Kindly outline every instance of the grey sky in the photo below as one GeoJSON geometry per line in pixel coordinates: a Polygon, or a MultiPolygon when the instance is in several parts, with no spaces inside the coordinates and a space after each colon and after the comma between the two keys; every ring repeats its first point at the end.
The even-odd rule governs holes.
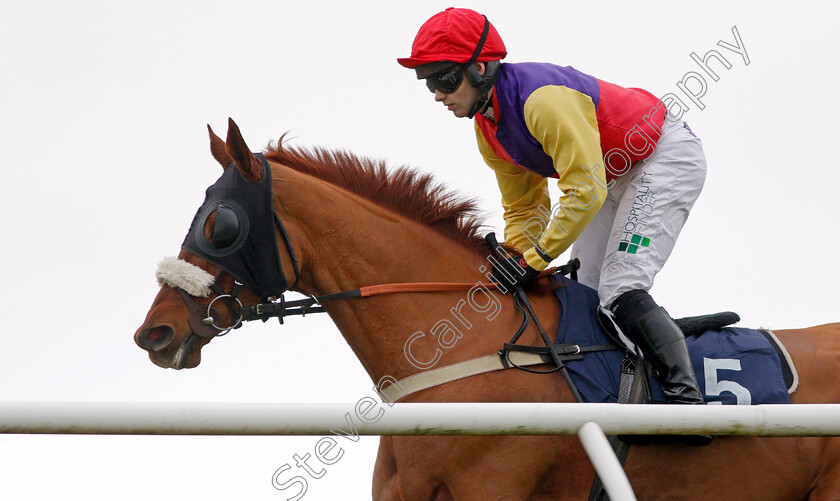
{"type": "MultiPolygon", "coordinates": [[[[370,393],[370,380],[327,317],[248,326],[206,347],[199,368],[180,372],[155,368],[132,339],[158,289],[153,275],[158,259],[177,253],[192,216],[221,170],[210,155],[205,123],[224,136],[227,117],[234,117],[251,149],[260,149],[289,130],[295,144],[334,147],[418,167],[466,196],[477,196],[495,230],[502,229],[496,182],[478,155],[470,122],[453,118],[394,58],[407,56],[416,30],[428,17],[450,5],[442,2],[125,2],[5,2],[0,23],[0,105],[2,249],[0,400],[353,402],[370,393]]],[[[701,71],[689,55],[716,49],[731,63],[707,89],[702,110],[692,103],[685,118],[704,143],[709,165],[706,186],[668,264],[658,278],[653,294],[675,317],[728,309],[741,313],[743,326],[793,329],[837,320],[836,205],[837,162],[832,152],[840,106],[832,94],[837,83],[838,5],[800,6],[770,2],[637,3],[487,2],[464,5],[488,15],[506,42],[510,61],[547,61],[568,65],[620,85],[646,88],[658,96],[681,93],[677,85],[689,71],[701,71]],[[716,43],[733,41],[732,27],[736,25],[751,62],[716,43]]],[[[285,499],[271,487],[271,474],[295,455],[310,452],[319,438],[87,437],[0,436],[0,496],[9,499],[49,499],[78,492],[91,499],[201,498],[285,499]]],[[[368,499],[377,438],[365,438],[345,446],[345,456],[311,485],[304,499],[368,499]]]]}

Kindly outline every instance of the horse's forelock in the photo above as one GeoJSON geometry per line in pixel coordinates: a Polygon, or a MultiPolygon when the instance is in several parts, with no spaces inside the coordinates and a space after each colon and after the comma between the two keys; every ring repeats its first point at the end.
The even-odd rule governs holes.
{"type": "Polygon", "coordinates": [[[167,285],[174,288],[178,288],[183,290],[189,294],[196,297],[208,297],[211,292],[210,287],[215,280],[214,276],[201,268],[176,257],[165,257],[159,264],[155,275],[160,286],[167,285]]]}

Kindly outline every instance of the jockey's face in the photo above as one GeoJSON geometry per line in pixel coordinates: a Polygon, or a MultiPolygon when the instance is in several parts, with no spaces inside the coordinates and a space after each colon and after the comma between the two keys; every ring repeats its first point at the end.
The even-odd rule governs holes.
{"type": "MultiPolygon", "coordinates": [[[[460,118],[467,117],[475,105],[478,99],[478,90],[472,86],[468,78],[464,75],[458,88],[454,92],[446,93],[436,88],[434,90],[435,100],[444,104],[455,116],[460,118]]],[[[477,62],[480,74],[483,74],[485,69],[483,63],[477,62]]]]}

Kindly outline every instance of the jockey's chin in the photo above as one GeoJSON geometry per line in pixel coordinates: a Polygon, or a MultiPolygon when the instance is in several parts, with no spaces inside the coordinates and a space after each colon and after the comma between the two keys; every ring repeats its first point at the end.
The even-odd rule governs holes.
{"type": "Polygon", "coordinates": [[[479,98],[478,92],[469,82],[467,78],[464,78],[460,86],[454,91],[450,93],[445,93],[439,90],[435,89],[435,100],[441,103],[458,118],[468,117],[479,98]]]}

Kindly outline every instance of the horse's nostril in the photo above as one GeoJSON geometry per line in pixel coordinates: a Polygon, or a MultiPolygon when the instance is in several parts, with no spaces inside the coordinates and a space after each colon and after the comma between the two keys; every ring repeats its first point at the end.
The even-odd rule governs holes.
{"type": "Polygon", "coordinates": [[[166,325],[161,326],[157,326],[147,329],[139,334],[138,339],[138,344],[144,349],[151,351],[158,351],[166,347],[171,342],[174,337],[174,329],[166,325]]]}
{"type": "Polygon", "coordinates": [[[146,338],[151,342],[156,342],[160,340],[163,336],[164,335],[160,328],[156,328],[146,333],[146,338]]]}

